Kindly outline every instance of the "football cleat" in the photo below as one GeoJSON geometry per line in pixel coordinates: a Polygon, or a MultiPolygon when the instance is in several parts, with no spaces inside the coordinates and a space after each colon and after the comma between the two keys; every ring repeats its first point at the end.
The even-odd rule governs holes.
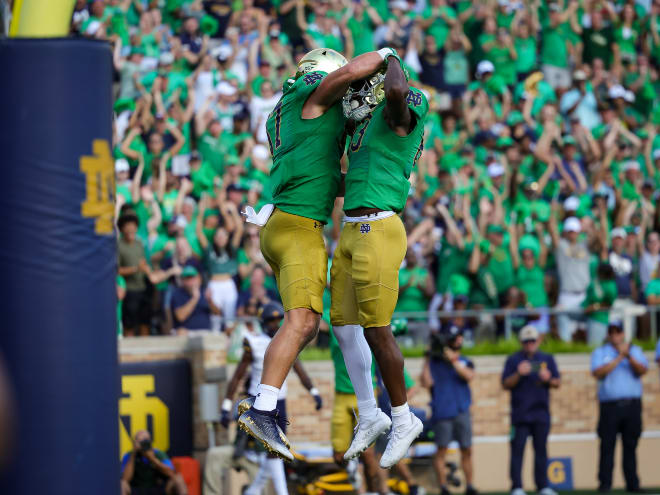
{"type": "Polygon", "coordinates": [[[238,413],[239,417],[242,415],[253,406],[255,401],[255,397],[249,397],[240,401],[237,407],[238,407],[238,413]]]}
{"type": "Polygon", "coordinates": [[[400,426],[396,428],[392,428],[387,446],[380,461],[380,466],[384,469],[388,469],[397,463],[406,455],[411,444],[423,431],[423,422],[412,413],[410,413],[411,420],[408,425],[400,426]]]}
{"type": "Polygon", "coordinates": [[[271,411],[260,411],[253,408],[251,408],[240,416],[237,423],[240,429],[262,443],[266,450],[270,453],[282,459],[290,462],[294,460],[294,456],[289,449],[289,444],[288,440],[277,423],[277,413],[275,410],[271,411]]]}
{"type": "MultiPolygon", "coordinates": [[[[244,413],[250,409],[251,409],[255,401],[255,397],[249,397],[240,401],[238,405],[238,412],[239,418],[244,413]]],[[[292,448],[289,441],[285,438],[285,443],[288,449],[292,448]]]]}
{"type": "Polygon", "coordinates": [[[344,460],[349,460],[357,456],[363,452],[376,441],[379,436],[391,428],[391,420],[384,412],[379,409],[376,418],[372,421],[366,424],[359,420],[355,428],[354,437],[348,449],[344,455],[344,460]]]}

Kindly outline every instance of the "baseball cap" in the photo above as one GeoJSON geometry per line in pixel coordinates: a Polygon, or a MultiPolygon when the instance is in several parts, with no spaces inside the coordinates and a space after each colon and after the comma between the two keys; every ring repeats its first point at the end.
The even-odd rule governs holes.
{"type": "Polygon", "coordinates": [[[409,10],[408,9],[408,5],[406,1],[402,0],[396,0],[389,3],[389,5],[390,9],[397,9],[405,11],[409,10]]]}
{"type": "Polygon", "coordinates": [[[492,224],[487,226],[487,233],[491,233],[504,234],[505,230],[502,226],[496,224],[492,224]]]}
{"type": "Polygon", "coordinates": [[[500,164],[496,162],[489,164],[488,167],[488,175],[492,178],[504,175],[505,171],[504,167],[500,164]]]}
{"type": "Polygon", "coordinates": [[[453,324],[446,327],[443,327],[442,331],[450,340],[455,338],[463,333],[463,330],[456,325],[453,324]]]}
{"type": "Polygon", "coordinates": [[[181,277],[185,277],[184,278],[197,276],[199,273],[197,269],[193,266],[191,265],[187,265],[183,270],[181,274],[181,277]]]}
{"type": "Polygon", "coordinates": [[[170,52],[162,52],[159,58],[159,65],[169,65],[173,63],[174,61],[174,55],[170,52]]]}
{"type": "Polygon", "coordinates": [[[125,172],[129,170],[129,164],[127,160],[123,158],[120,158],[115,161],[115,171],[116,173],[125,172]]]}
{"type": "Polygon", "coordinates": [[[508,136],[505,136],[498,138],[496,142],[496,146],[499,148],[505,148],[514,146],[514,142],[512,138],[508,136]]]}
{"type": "Polygon", "coordinates": [[[530,325],[526,325],[520,330],[519,335],[519,339],[523,342],[533,340],[537,340],[539,336],[538,330],[534,327],[530,325]]]}
{"type": "Polygon", "coordinates": [[[237,91],[235,87],[231,84],[225,81],[221,81],[215,88],[218,93],[219,94],[225,96],[231,96],[235,95],[237,91]]]}
{"type": "Polygon", "coordinates": [[[566,135],[562,137],[563,144],[564,146],[571,145],[575,145],[577,144],[575,138],[571,135],[566,135]]]}
{"type": "Polygon", "coordinates": [[[611,232],[611,236],[613,239],[617,237],[624,238],[626,237],[626,233],[625,229],[618,227],[619,228],[614,228],[611,232]]]}
{"type": "Polygon", "coordinates": [[[613,332],[622,332],[623,330],[623,324],[621,320],[610,320],[608,327],[608,333],[613,332]]]}
{"type": "Polygon", "coordinates": [[[223,62],[229,59],[233,52],[232,46],[225,44],[219,47],[213,52],[218,61],[223,62]]]}
{"type": "Polygon", "coordinates": [[[519,123],[524,122],[524,118],[523,114],[519,111],[518,110],[514,110],[509,113],[509,115],[507,119],[507,124],[510,126],[514,126],[518,124],[519,123]]]}
{"type": "Polygon", "coordinates": [[[201,158],[199,151],[195,150],[193,150],[190,155],[190,160],[200,160],[201,158]]]}
{"type": "Polygon", "coordinates": [[[578,81],[583,81],[587,79],[587,77],[586,73],[582,70],[578,69],[579,70],[574,71],[573,76],[573,80],[578,81]]]}
{"type": "Polygon", "coordinates": [[[608,92],[608,96],[610,99],[625,98],[626,91],[624,87],[620,84],[616,84],[609,88],[608,92]]]}
{"type": "Polygon", "coordinates": [[[570,196],[564,201],[563,206],[566,211],[575,211],[579,208],[580,202],[579,198],[575,196],[570,196]]]}
{"type": "Polygon", "coordinates": [[[637,170],[641,169],[640,168],[639,163],[635,160],[629,160],[624,163],[623,168],[624,171],[637,170]]]}
{"type": "Polygon", "coordinates": [[[569,217],[564,221],[563,226],[563,230],[567,232],[581,232],[581,224],[580,220],[576,217],[569,217]]]}
{"type": "Polygon", "coordinates": [[[226,190],[227,190],[227,193],[234,192],[245,192],[245,188],[239,183],[233,183],[228,186],[226,190]]]}
{"type": "Polygon", "coordinates": [[[496,70],[492,62],[488,60],[483,60],[478,63],[476,70],[476,76],[479,80],[484,74],[488,73],[492,73],[496,70]]]}

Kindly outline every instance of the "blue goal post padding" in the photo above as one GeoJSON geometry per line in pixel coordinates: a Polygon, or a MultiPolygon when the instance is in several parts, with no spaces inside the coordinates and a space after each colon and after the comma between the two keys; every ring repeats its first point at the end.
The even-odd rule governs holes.
{"type": "Polygon", "coordinates": [[[16,425],[11,462],[0,476],[0,493],[13,495],[93,493],[102,495],[119,494],[118,437],[118,385],[116,301],[116,241],[113,224],[114,168],[111,156],[112,122],[112,55],[109,43],[82,39],[0,39],[0,167],[0,271],[2,278],[0,354],[4,357],[16,407],[16,425]]]}

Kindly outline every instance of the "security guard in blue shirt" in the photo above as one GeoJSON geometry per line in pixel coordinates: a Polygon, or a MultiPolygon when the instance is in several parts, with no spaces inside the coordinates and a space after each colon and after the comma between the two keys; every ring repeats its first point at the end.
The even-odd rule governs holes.
{"type": "Polygon", "coordinates": [[[522,344],[522,350],[508,357],[501,378],[503,387],[511,392],[511,425],[512,429],[511,440],[510,475],[512,483],[512,495],[524,495],[521,476],[523,457],[527,437],[531,435],[535,452],[534,467],[534,476],[537,489],[541,495],[557,495],[548,485],[547,472],[547,439],[550,429],[549,389],[560,387],[560,375],[555,361],[552,355],[539,351],[539,335],[537,329],[527,324],[519,331],[519,338],[522,344]]]}
{"type": "Polygon", "coordinates": [[[475,376],[474,363],[460,354],[463,341],[462,328],[449,323],[443,327],[441,332],[432,334],[432,345],[425,361],[422,376],[422,385],[431,389],[432,426],[437,450],[433,460],[434,469],[441,489],[441,495],[446,495],[450,493],[446,485],[445,457],[449,443],[454,439],[458,442],[461,452],[461,465],[466,481],[466,495],[476,495],[477,491],[472,486],[473,475],[472,456],[472,424],[470,412],[471,394],[469,383],[475,376]]]}
{"type": "Polygon", "coordinates": [[[642,390],[641,376],[648,370],[648,361],[639,347],[626,343],[622,325],[618,322],[608,326],[608,339],[604,345],[594,350],[591,357],[591,372],[598,381],[598,397],[600,405],[600,412],[598,426],[598,435],[600,439],[599,490],[605,492],[611,490],[615,447],[617,435],[621,433],[623,448],[623,468],[627,491],[632,493],[640,492],[640,488],[636,464],[636,448],[642,429],[642,406],[641,402],[642,390]]]}

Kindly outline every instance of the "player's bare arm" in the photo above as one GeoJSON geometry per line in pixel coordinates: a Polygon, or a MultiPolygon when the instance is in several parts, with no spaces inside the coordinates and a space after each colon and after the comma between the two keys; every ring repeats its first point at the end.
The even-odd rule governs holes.
{"type": "Polygon", "coordinates": [[[384,83],[384,88],[386,103],[386,107],[384,112],[384,116],[390,128],[397,134],[401,136],[405,136],[409,134],[413,120],[412,113],[408,106],[407,99],[410,89],[403,70],[398,59],[392,57],[389,61],[384,83]]]}
{"type": "Polygon", "coordinates": [[[325,113],[327,109],[341,99],[346,93],[351,83],[364,78],[376,71],[385,62],[382,54],[378,52],[370,52],[359,56],[354,59],[346,65],[335,71],[327,75],[316,90],[312,93],[303,107],[302,114],[302,119],[313,119],[325,113]]]}
{"type": "Polygon", "coordinates": [[[227,388],[225,395],[225,399],[233,400],[234,396],[239,385],[244,378],[252,361],[252,352],[250,347],[246,340],[243,346],[244,351],[241,360],[237,366],[227,388]]]}

